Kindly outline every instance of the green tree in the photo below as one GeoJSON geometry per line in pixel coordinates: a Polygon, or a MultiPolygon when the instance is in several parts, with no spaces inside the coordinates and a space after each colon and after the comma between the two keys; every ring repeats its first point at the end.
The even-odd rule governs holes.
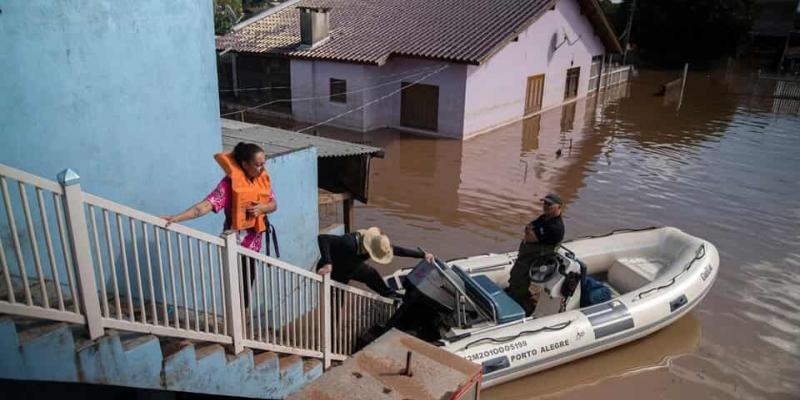
{"type": "MultiPolygon", "coordinates": [[[[746,41],[756,13],[755,0],[637,0],[631,37],[631,43],[636,49],[636,54],[645,62],[665,67],[673,67],[685,62],[700,64],[707,64],[736,53],[737,49],[746,41]]],[[[616,15],[609,16],[615,27],[623,29],[630,14],[630,5],[633,0],[626,0],[620,5],[616,6],[616,15]]]]}
{"type": "Polygon", "coordinates": [[[227,33],[237,22],[242,15],[242,0],[214,0],[214,16],[215,34],[220,35],[227,33]]]}

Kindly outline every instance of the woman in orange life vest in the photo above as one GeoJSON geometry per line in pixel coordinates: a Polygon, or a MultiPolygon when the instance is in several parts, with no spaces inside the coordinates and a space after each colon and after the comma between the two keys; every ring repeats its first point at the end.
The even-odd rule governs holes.
{"type": "MultiPolygon", "coordinates": [[[[200,217],[212,211],[216,213],[224,209],[225,215],[224,230],[237,229],[237,239],[240,245],[256,252],[261,252],[263,233],[266,229],[266,215],[276,211],[277,205],[265,167],[266,157],[264,150],[256,144],[239,142],[230,153],[216,153],[215,158],[226,174],[211,193],[198,203],[177,215],[161,217],[167,221],[167,225],[200,217]]],[[[244,296],[245,308],[249,306],[249,292],[244,296]]],[[[251,280],[255,278],[254,266],[250,264],[251,280]]],[[[243,257],[242,264],[248,259],[243,257]]]]}

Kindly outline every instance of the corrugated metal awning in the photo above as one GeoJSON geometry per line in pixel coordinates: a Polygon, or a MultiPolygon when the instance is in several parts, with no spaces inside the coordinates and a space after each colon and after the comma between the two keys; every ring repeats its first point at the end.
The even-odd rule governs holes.
{"type": "Polygon", "coordinates": [[[318,158],[368,155],[383,157],[383,149],[375,147],[305,134],[266,126],[247,123],[226,119],[221,119],[223,147],[226,151],[230,150],[240,141],[250,142],[258,144],[264,149],[268,157],[312,146],[317,147],[318,158]]]}

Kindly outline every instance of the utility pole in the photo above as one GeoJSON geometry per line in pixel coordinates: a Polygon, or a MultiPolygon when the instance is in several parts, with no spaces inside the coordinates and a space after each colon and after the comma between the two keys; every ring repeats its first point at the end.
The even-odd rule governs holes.
{"type": "Polygon", "coordinates": [[[623,59],[622,64],[625,65],[632,32],[632,28],[633,20],[635,12],[636,4],[636,0],[632,0],[632,3],[626,28],[625,33],[626,33],[625,42],[625,46],[623,50],[623,59]]]}

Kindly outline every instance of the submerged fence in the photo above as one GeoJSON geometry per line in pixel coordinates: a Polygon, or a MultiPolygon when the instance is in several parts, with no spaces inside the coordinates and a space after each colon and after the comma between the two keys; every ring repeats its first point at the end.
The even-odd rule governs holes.
{"type": "Polygon", "coordinates": [[[58,183],[0,164],[0,190],[3,208],[0,219],[0,266],[3,276],[0,285],[0,313],[86,325],[92,339],[102,336],[106,328],[232,345],[236,353],[248,348],[295,354],[323,359],[327,368],[332,360],[342,360],[354,351],[358,337],[374,325],[387,322],[394,307],[391,300],[356,288],[331,281],[329,274],[321,276],[277,259],[242,248],[236,242],[235,232],[218,237],[176,224],[166,226],[162,219],[81,191],[79,177],[69,169],[61,173],[58,183]]]}
{"type": "Polygon", "coordinates": [[[589,81],[589,92],[596,90],[601,90],[616,85],[629,81],[631,79],[633,72],[633,67],[629,65],[615,67],[610,65],[599,74],[590,76],[589,81]]]}

